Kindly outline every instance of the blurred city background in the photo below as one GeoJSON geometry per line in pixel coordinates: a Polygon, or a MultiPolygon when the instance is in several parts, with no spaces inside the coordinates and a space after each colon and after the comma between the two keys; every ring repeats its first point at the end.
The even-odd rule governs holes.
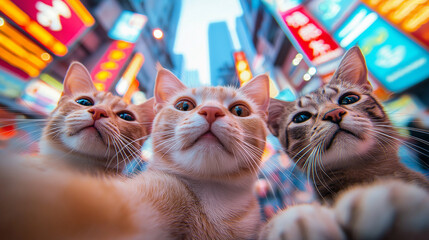
{"type": "MultiPolygon", "coordinates": [[[[429,111],[429,0],[215,0],[1,0],[0,6],[0,148],[15,148],[25,152],[36,151],[42,120],[54,109],[62,91],[62,82],[68,66],[73,61],[82,62],[89,70],[97,89],[112,92],[124,98],[127,102],[140,103],[153,96],[156,68],[159,64],[175,73],[185,84],[192,87],[204,85],[227,85],[240,86],[257,74],[268,73],[271,81],[271,97],[291,101],[300,95],[313,91],[329,80],[345,51],[358,44],[365,56],[375,94],[382,100],[393,122],[412,137],[404,137],[407,146],[401,152],[403,158],[412,167],[424,171],[424,164],[409,159],[420,159],[427,162],[429,111]],[[422,146],[422,141],[415,141],[415,137],[426,140],[422,146]]],[[[291,167],[287,156],[281,152],[276,140],[270,136],[264,155],[264,161],[275,160],[284,167],[291,167]]],[[[274,164],[271,170],[279,168],[274,164]]]]}

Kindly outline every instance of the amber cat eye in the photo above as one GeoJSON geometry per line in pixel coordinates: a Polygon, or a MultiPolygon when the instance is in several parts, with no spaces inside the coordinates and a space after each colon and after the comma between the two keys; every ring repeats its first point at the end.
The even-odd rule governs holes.
{"type": "Polygon", "coordinates": [[[193,104],[191,101],[187,100],[181,100],[175,104],[175,108],[181,111],[189,111],[195,108],[194,102],[193,104]]]}
{"type": "Polygon", "coordinates": [[[231,113],[237,116],[241,117],[245,117],[250,115],[250,110],[245,106],[241,104],[239,104],[234,106],[230,109],[230,111],[231,113]]]}
{"type": "Polygon", "coordinates": [[[77,103],[84,106],[92,106],[95,104],[92,101],[92,100],[85,98],[80,98],[76,100],[76,104],[77,103]]]}
{"type": "Polygon", "coordinates": [[[342,105],[346,105],[351,104],[356,102],[361,99],[360,98],[358,95],[347,93],[349,94],[344,94],[339,100],[339,104],[342,105]]]}

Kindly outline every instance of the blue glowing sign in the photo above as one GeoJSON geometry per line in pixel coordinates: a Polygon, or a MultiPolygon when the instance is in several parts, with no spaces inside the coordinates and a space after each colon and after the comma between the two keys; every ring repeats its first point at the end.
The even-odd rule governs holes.
{"type": "Polygon", "coordinates": [[[109,37],[116,40],[121,40],[132,43],[136,42],[140,34],[142,29],[147,21],[147,17],[144,15],[128,11],[123,11],[113,26],[108,33],[109,37]]]}
{"type": "Polygon", "coordinates": [[[331,31],[339,21],[346,13],[350,11],[352,7],[357,0],[312,0],[306,5],[307,9],[311,12],[313,16],[317,18],[328,31],[331,31]]]}
{"type": "Polygon", "coordinates": [[[335,32],[334,37],[340,44],[344,48],[348,49],[355,45],[360,47],[366,59],[368,69],[387,89],[393,92],[400,92],[420,82],[429,77],[429,53],[383,20],[378,14],[361,4],[356,9],[338,30],[335,32]]]}

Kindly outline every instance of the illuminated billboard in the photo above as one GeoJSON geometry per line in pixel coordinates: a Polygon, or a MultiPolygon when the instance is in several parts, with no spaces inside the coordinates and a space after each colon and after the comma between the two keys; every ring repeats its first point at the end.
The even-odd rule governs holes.
{"type": "Polygon", "coordinates": [[[23,79],[27,79],[31,77],[37,77],[40,73],[52,60],[52,56],[38,45],[31,40],[17,29],[0,17],[0,66],[23,79]]]}
{"type": "Polygon", "coordinates": [[[328,31],[330,31],[334,29],[338,23],[340,19],[342,19],[346,14],[352,10],[354,4],[358,0],[313,0],[308,2],[306,8],[311,12],[313,16],[317,18],[328,31]]]}
{"type": "Polygon", "coordinates": [[[108,91],[113,83],[117,78],[123,67],[131,55],[134,48],[134,44],[122,41],[115,40],[111,44],[92,71],[91,72],[91,76],[95,86],[99,91],[108,91]]]}
{"type": "Polygon", "coordinates": [[[407,33],[411,34],[414,37],[427,47],[429,47],[429,1],[421,0],[412,0],[414,1],[406,0],[384,1],[365,0],[361,0],[364,2],[379,14],[385,17],[388,21],[392,23],[407,33]]]}
{"type": "Polygon", "coordinates": [[[429,56],[428,52],[389,24],[376,13],[361,3],[350,16],[334,34],[334,36],[339,42],[341,46],[348,49],[356,45],[360,47],[366,59],[368,68],[373,75],[389,90],[395,92],[400,92],[420,82],[429,77],[429,56]]]}
{"type": "Polygon", "coordinates": [[[134,43],[136,42],[144,26],[147,21],[147,17],[141,14],[136,13],[128,11],[123,11],[114,25],[109,31],[108,36],[113,39],[117,40],[121,40],[129,42],[134,43]]]}
{"type": "Polygon", "coordinates": [[[296,42],[310,61],[312,61],[316,66],[336,58],[342,55],[343,51],[327,32],[326,32],[301,5],[285,12],[281,12],[280,14],[286,26],[291,34],[296,42]]]}
{"type": "Polygon", "coordinates": [[[0,7],[0,11],[19,26],[56,55],[63,56],[68,52],[68,47],[74,43],[77,39],[86,29],[94,24],[94,19],[80,1],[76,0],[2,0],[0,7]]]}

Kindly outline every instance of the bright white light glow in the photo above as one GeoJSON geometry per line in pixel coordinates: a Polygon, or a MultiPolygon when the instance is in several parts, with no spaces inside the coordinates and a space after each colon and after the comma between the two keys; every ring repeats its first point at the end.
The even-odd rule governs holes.
{"type": "Polygon", "coordinates": [[[153,36],[157,39],[162,39],[163,37],[163,31],[161,29],[157,28],[153,30],[153,36]]]}
{"type": "Polygon", "coordinates": [[[310,75],[314,75],[316,72],[316,68],[314,67],[310,67],[308,71],[308,72],[310,75]]]}
{"type": "Polygon", "coordinates": [[[311,75],[307,73],[305,73],[303,77],[303,78],[305,81],[309,81],[311,79],[311,75]]]}
{"type": "Polygon", "coordinates": [[[348,46],[353,41],[360,35],[378,19],[378,17],[376,13],[372,12],[365,17],[360,24],[356,26],[356,28],[351,31],[340,43],[341,46],[344,47],[348,46]]]}

